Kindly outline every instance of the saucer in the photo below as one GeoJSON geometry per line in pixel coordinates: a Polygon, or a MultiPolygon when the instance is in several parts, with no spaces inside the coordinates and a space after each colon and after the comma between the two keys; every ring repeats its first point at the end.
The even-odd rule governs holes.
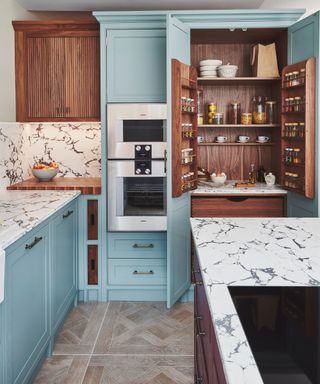
{"type": "Polygon", "coordinates": [[[226,141],[221,142],[219,141],[215,140],[214,142],[220,144],[224,144],[228,142],[226,141]]]}
{"type": "Polygon", "coordinates": [[[265,144],[263,143],[267,143],[270,141],[268,140],[262,141],[256,140],[256,143],[265,144]]]}
{"type": "Polygon", "coordinates": [[[238,143],[246,144],[250,142],[248,141],[241,141],[237,140],[237,144],[238,143]]]}

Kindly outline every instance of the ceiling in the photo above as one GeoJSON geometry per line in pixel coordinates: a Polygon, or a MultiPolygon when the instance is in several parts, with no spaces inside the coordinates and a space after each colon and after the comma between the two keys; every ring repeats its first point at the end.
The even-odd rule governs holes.
{"type": "Polygon", "coordinates": [[[190,10],[195,9],[199,10],[204,9],[256,9],[260,7],[264,0],[53,0],[15,0],[24,8],[31,11],[112,11],[135,10],[190,10]]]}

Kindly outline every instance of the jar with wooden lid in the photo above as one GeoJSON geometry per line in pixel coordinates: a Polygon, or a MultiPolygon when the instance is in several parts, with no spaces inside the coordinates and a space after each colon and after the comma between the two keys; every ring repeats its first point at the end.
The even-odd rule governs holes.
{"type": "Polygon", "coordinates": [[[241,116],[241,124],[244,125],[251,125],[252,123],[252,113],[242,113],[241,116]]]}
{"type": "Polygon", "coordinates": [[[255,96],[257,97],[253,97],[252,101],[253,107],[253,123],[256,124],[266,124],[266,115],[264,98],[261,96],[255,96]]]}
{"type": "Polygon", "coordinates": [[[276,106],[277,102],[275,101],[266,101],[266,105],[267,121],[268,124],[275,124],[276,120],[276,106]]]}
{"type": "Polygon", "coordinates": [[[293,157],[292,162],[295,164],[301,164],[302,162],[301,153],[301,149],[299,148],[294,148],[293,151],[293,157]]]}

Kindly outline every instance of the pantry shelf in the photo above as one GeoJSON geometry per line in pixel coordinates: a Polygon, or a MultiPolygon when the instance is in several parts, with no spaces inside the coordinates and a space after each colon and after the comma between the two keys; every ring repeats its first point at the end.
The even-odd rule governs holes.
{"type": "Polygon", "coordinates": [[[210,84],[215,83],[219,83],[223,84],[227,83],[246,82],[254,82],[252,83],[259,82],[277,82],[281,80],[281,77],[235,77],[231,78],[213,77],[198,77],[197,79],[199,83],[206,83],[210,84]]]}
{"type": "Polygon", "coordinates": [[[271,142],[265,143],[250,142],[244,143],[233,142],[227,143],[208,142],[201,142],[203,143],[198,143],[199,146],[239,146],[273,146],[276,144],[274,143],[269,143],[271,142]]]}
{"type": "Polygon", "coordinates": [[[282,126],[279,124],[235,124],[218,124],[220,125],[214,124],[216,125],[210,124],[202,124],[197,126],[199,127],[197,128],[276,128],[282,126]]]}

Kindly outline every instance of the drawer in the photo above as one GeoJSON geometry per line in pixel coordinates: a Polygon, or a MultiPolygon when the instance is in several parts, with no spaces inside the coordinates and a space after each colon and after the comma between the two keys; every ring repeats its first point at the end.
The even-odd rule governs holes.
{"type": "Polygon", "coordinates": [[[166,285],[166,259],[153,259],[149,260],[143,259],[109,259],[108,264],[109,284],[122,285],[166,285]]]}
{"type": "Polygon", "coordinates": [[[235,196],[231,196],[227,197],[192,197],[192,217],[281,217],[285,216],[285,210],[286,198],[277,196],[275,197],[257,197],[235,196]]]}
{"type": "Polygon", "coordinates": [[[166,258],[166,232],[144,233],[146,232],[132,233],[117,233],[108,233],[108,252],[109,258],[141,258],[139,259],[148,258],[166,258]]]}

